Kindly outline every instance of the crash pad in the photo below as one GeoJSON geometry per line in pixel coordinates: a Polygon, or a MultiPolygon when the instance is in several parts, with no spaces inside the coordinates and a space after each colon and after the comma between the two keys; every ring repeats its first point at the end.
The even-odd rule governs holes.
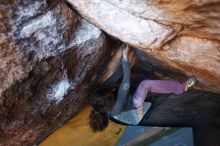
{"type": "Polygon", "coordinates": [[[76,116],[74,117],[70,120],[62,127],[53,133],[38,146],[115,146],[118,142],[124,132],[126,128],[126,126],[122,125],[112,122],[110,122],[109,126],[102,132],[94,133],[90,128],[88,124],[88,117],[91,110],[91,107],[86,107],[83,111],[76,116]]]}

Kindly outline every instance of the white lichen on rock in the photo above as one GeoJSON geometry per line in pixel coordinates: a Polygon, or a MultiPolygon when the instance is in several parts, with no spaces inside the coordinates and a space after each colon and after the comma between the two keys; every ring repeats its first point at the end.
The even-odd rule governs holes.
{"type": "Polygon", "coordinates": [[[30,1],[32,2],[24,1],[20,3],[24,3],[23,4],[16,7],[17,8],[16,11],[17,16],[16,14],[17,19],[16,17],[17,20],[25,19],[35,16],[37,13],[42,12],[38,10],[43,9],[45,8],[47,4],[45,0],[44,2],[43,0],[41,1],[30,1]]]}
{"type": "MultiPolygon", "coordinates": [[[[73,47],[74,46],[79,46],[86,43],[88,41],[95,40],[99,38],[101,36],[102,32],[99,28],[94,25],[90,23],[86,20],[82,19],[81,24],[78,31],[77,32],[75,38],[70,43],[68,47],[69,48],[73,47]]],[[[89,54],[93,53],[91,51],[93,50],[94,52],[94,46],[90,45],[90,46],[86,48],[86,52],[87,50],[88,54],[89,54]]],[[[102,43],[99,44],[102,45],[102,43]]]]}
{"type": "MultiPolygon", "coordinates": [[[[39,19],[35,19],[35,20],[30,22],[30,23],[23,27],[21,31],[20,32],[20,36],[21,38],[25,38],[29,37],[35,32],[43,28],[44,28],[54,25],[56,23],[56,19],[54,19],[53,14],[50,10],[49,12],[44,15],[39,19]]],[[[41,37],[41,36],[37,37],[40,39],[46,39],[41,37]]]]}
{"type": "Polygon", "coordinates": [[[75,37],[72,45],[75,45],[84,43],[89,40],[94,39],[98,39],[100,36],[102,32],[100,29],[87,21],[83,19],[81,22],[81,25],[77,33],[76,37],[75,37]]]}
{"type": "Polygon", "coordinates": [[[50,11],[46,13],[46,14],[39,18],[37,18],[32,21],[25,26],[24,26],[20,32],[20,38],[22,39],[31,38],[31,37],[35,39],[35,43],[29,44],[28,45],[29,47],[27,51],[35,51],[35,52],[40,59],[58,55],[61,52],[65,51],[67,48],[64,42],[62,42],[63,38],[63,35],[59,34],[62,33],[58,30],[63,29],[61,28],[66,26],[62,25],[59,25],[60,28],[58,28],[59,18],[55,17],[54,18],[54,13],[51,11],[50,11]],[[39,45],[42,47],[37,47],[39,45]]]}
{"type": "MultiPolygon", "coordinates": [[[[51,10],[41,17],[36,19],[25,26],[24,26],[20,32],[20,38],[23,39],[32,37],[35,38],[35,43],[31,44],[28,44],[28,51],[35,51],[40,59],[58,55],[66,50],[75,46],[79,46],[87,41],[94,39],[97,39],[102,34],[101,30],[92,24],[85,20],[82,20],[81,23],[80,27],[77,32],[77,34],[70,39],[70,42],[66,43],[63,41],[65,36],[61,34],[60,30],[65,30],[61,28],[63,28],[68,27],[64,25],[66,24],[61,24],[62,22],[62,18],[60,18],[54,17],[54,14],[51,10]],[[37,47],[36,43],[41,46],[41,48],[37,47]]],[[[88,47],[88,51],[91,50],[88,47]]]]}
{"type": "Polygon", "coordinates": [[[66,72],[61,79],[57,82],[56,82],[53,84],[51,86],[48,90],[47,95],[47,99],[49,99],[51,101],[56,101],[54,102],[58,103],[64,99],[64,97],[68,92],[71,86],[70,82],[66,74],[66,72]]]}

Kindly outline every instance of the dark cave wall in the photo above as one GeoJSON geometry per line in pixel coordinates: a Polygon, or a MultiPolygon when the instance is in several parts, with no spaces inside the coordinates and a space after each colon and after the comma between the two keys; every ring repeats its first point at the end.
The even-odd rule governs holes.
{"type": "Polygon", "coordinates": [[[40,142],[72,116],[78,113],[82,107],[86,104],[88,94],[94,89],[97,82],[98,76],[102,70],[100,68],[108,59],[108,55],[112,50],[115,42],[110,39],[99,29],[77,15],[75,11],[68,7],[66,3],[62,1],[48,1],[44,0],[30,1],[0,1],[0,16],[1,20],[0,25],[0,93],[0,145],[4,146],[11,145],[32,145],[40,142]]]}

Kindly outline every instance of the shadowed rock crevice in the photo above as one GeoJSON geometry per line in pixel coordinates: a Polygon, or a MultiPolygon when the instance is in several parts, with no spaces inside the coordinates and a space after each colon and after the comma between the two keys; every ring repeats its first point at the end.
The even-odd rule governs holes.
{"type": "Polygon", "coordinates": [[[152,106],[150,110],[141,122],[141,126],[161,126],[168,127],[166,126],[177,127],[192,127],[194,135],[194,142],[196,146],[218,146],[220,142],[220,135],[218,131],[220,127],[220,95],[207,92],[195,91],[189,91],[180,95],[171,94],[163,95],[159,94],[155,94],[147,100],[152,102],[152,106]]]}

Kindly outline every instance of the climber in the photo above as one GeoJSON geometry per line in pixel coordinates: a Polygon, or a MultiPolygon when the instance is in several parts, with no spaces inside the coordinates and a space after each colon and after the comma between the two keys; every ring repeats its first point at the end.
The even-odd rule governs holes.
{"type": "Polygon", "coordinates": [[[110,117],[119,121],[122,123],[136,125],[139,123],[149,108],[150,107],[146,108],[144,101],[146,97],[149,92],[162,93],[174,93],[178,94],[182,93],[196,83],[196,78],[193,76],[188,79],[185,83],[180,83],[176,81],[164,80],[143,80],[139,85],[133,97],[129,94],[130,80],[130,64],[133,64],[134,60],[135,60],[133,55],[130,55],[130,59],[128,54],[133,51],[127,45],[122,51],[122,64],[114,74],[106,81],[102,84],[98,90],[97,89],[90,99],[90,103],[93,107],[93,111],[91,112],[90,117],[89,123],[91,128],[95,131],[101,131],[107,127],[110,117]],[[123,75],[123,79],[121,83],[118,91],[116,100],[114,100],[114,96],[111,89],[123,75]],[[130,102],[131,99],[134,102],[130,102]]]}
{"type": "MultiPolygon", "coordinates": [[[[120,114],[123,109],[123,108],[126,103],[128,94],[129,94],[130,80],[130,66],[134,66],[133,65],[135,61],[135,56],[133,51],[126,44],[126,47],[122,49],[122,59],[120,59],[122,64],[120,65],[118,69],[110,78],[100,85],[100,86],[90,98],[90,103],[93,107],[93,110],[90,115],[90,119],[89,123],[91,128],[95,131],[100,131],[104,129],[108,124],[110,117],[120,114]],[[118,90],[116,101],[114,101],[114,96],[112,90],[112,89],[117,82],[123,75],[123,79],[118,90]]],[[[110,66],[112,65],[107,65],[110,66]]]]}

